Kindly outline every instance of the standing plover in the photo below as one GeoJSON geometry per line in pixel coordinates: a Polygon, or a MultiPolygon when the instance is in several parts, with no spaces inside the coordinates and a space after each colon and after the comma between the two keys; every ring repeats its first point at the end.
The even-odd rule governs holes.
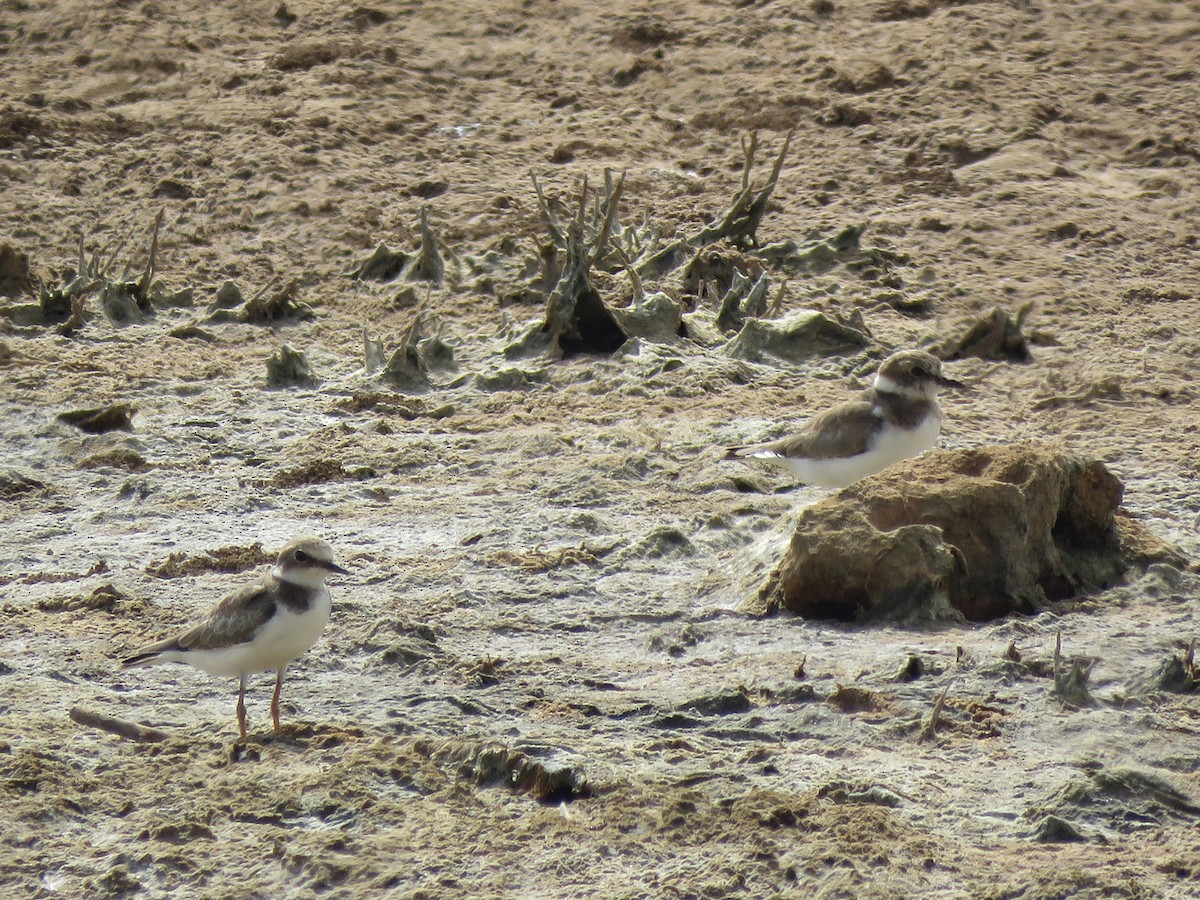
{"type": "Polygon", "coordinates": [[[277,674],[271,709],[275,731],[280,731],[279,702],[284,673],[288,665],[314,645],[329,620],[332,600],[324,579],[332,572],[349,574],[334,562],[330,545],[314,536],[291,539],[280,551],[275,568],[252,583],[225,596],[201,622],[175,636],[134,651],[121,660],[123,668],[166,662],[184,662],[215,676],[240,676],[237,716],[241,737],[246,738],[245,688],[248,674],[275,669],[277,674]]]}
{"type": "Polygon", "coordinates": [[[962,388],[964,384],[941,375],[941,360],[923,351],[900,351],[887,358],[880,367],[872,386],[857,400],[843,402],[813,417],[794,435],[767,443],[729,448],[724,459],[766,458],[791,470],[803,484],[840,488],[935,446],[942,420],[936,397],[940,388],[962,388]]]}

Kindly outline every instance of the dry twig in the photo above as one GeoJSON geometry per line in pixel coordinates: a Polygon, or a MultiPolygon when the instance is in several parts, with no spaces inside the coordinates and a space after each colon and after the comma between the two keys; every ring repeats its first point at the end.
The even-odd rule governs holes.
{"type": "Polygon", "coordinates": [[[923,724],[918,737],[919,741],[931,740],[935,735],[936,731],[948,692],[953,682],[954,681],[950,681],[936,699],[930,714],[923,724]]]}
{"type": "Polygon", "coordinates": [[[85,709],[74,705],[69,714],[73,721],[86,727],[94,727],[140,743],[155,743],[168,740],[171,736],[168,732],[85,709]]]}

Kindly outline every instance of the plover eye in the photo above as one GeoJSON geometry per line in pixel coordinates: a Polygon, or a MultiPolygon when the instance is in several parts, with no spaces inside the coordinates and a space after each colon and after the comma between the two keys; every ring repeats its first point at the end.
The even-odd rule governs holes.
{"type": "Polygon", "coordinates": [[[294,557],[297,562],[303,563],[309,560],[309,556],[304,550],[297,549],[294,554],[294,557]]]}

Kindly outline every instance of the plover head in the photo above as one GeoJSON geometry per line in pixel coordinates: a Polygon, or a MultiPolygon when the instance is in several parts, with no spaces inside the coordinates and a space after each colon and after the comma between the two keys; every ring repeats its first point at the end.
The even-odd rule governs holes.
{"type": "Polygon", "coordinates": [[[332,547],[326,542],[316,537],[304,536],[289,541],[280,551],[274,573],[280,579],[302,584],[322,584],[329,573],[349,574],[347,570],[334,563],[332,547]]]}
{"type": "Polygon", "coordinates": [[[964,388],[964,383],[943,376],[941,360],[928,352],[907,350],[898,352],[888,357],[879,368],[874,383],[874,388],[877,392],[897,394],[918,399],[935,399],[940,388],[964,388]]]}

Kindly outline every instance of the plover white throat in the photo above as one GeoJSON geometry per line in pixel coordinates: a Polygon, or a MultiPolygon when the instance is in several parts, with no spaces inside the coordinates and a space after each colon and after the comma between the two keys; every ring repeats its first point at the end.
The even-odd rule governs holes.
{"type": "Polygon", "coordinates": [[[888,357],[880,367],[872,385],[859,399],[843,402],[811,418],[797,434],[770,442],[727,449],[725,459],[764,458],[790,469],[803,484],[841,488],[909,457],[918,455],[935,446],[943,419],[936,399],[940,388],[961,388],[965,385],[942,375],[940,359],[923,351],[900,351],[888,357]]]}
{"type": "Polygon", "coordinates": [[[271,710],[275,730],[280,731],[279,702],[284,673],[289,664],[313,646],[329,620],[332,601],[325,580],[330,573],[349,574],[334,562],[330,544],[315,537],[297,537],[286,544],[280,552],[274,569],[254,582],[223,597],[202,621],[177,635],[133,651],[121,660],[124,668],[168,662],[185,662],[210,674],[240,677],[237,716],[241,738],[246,738],[245,688],[248,674],[275,669],[277,675],[271,710]]]}

